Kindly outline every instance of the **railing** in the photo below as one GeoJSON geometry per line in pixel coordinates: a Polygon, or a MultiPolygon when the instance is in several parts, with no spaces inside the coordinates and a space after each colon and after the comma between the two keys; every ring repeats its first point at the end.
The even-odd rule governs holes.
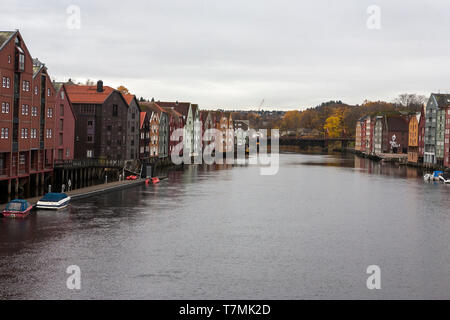
{"type": "Polygon", "coordinates": [[[117,168],[121,168],[125,166],[125,160],[118,160],[98,159],[84,159],[80,160],[55,160],[54,167],[57,168],[77,168],[88,167],[117,168]]]}

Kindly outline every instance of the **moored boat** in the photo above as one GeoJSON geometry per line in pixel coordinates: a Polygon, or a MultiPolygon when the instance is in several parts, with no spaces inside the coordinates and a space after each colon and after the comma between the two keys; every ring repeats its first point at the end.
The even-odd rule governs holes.
{"type": "Polygon", "coordinates": [[[47,193],[44,197],[37,202],[36,207],[40,209],[51,209],[56,210],[64,208],[69,204],[70,198],[67,194],[63,193],[47,193]]]}
{"type": "Polygon", "coordinates": [[[4,217],[11,218],[24,218],[28,216],[31,212],[33,206],[25,200],[21,199],[14,199],[8,203],[2,213],[4,217]]]}
{"type": "Polygon", "coordinates": [[[440,179],[440,177],[443,173],[443,171],[434,171],[432,175],[432,178],[431,179],[435,181],[439,181],[440,179]]]}
{"type": "Polygon", "coordinates": [[[439,176],[439,177],[442,182],[446,183],[450,183],[450,173],[445,173],[439,176]]]}
{"type": "Polygon", "coordinates": [[[151,179],[153,184],[156,184],[160,182],[160,179],[158,177],[154,177],[152,178],[151,179]]]}

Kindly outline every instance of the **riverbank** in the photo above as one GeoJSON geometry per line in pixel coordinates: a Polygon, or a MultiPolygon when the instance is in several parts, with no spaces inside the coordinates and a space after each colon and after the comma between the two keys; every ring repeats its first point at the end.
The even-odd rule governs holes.
{"type": "MultiPolygon", "coordinates": [[[[65,193],[71,197],[71,201],[75,201],[91,197],[96,195],[128,188],[143,184],[145,183],[146,179],[138,179],[140,180],[128,181],[129,180],[118,181],[102,184],[87,187],[66,192],[65,193]]],[[[29,198],[25,199],[34,207],[39,200],[42,196],[38,197],[29,198]]],[[[0,210],[2,211],[6,206],[6,204],[0,204],[0,210]]]]}
{"type": "Polygon", "coordinates": [[[408,162],[406,154],[387,154],[373,155],[367,154],[357,150],[351,149],[344,151],[350,153],[362,158],[367,158],[376,161],[388,162],[399,165],[405,165],[405,166],[417,168],[425,170],[438,170],[446,172],[450,172],[450,168],[442,167],[444,166],[426,164],[422,163],[416,163],[408,162]]]}

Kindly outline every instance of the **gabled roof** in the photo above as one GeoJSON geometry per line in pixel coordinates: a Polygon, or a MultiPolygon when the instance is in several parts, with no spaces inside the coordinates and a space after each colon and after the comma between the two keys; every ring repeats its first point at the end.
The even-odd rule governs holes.
{"type": "Polygon", "coordinates": [[[170,108],[174,109],[179,113],[186,117],[188,116],[189,108],[191,105],[191,103],[189,102],[162,102],[158,101],[157,103],[160,107],[165,108],[170,108]]]}
{"type": "Polygon", "coordinates": [[[135,95],[131,94],[122,94],[124,98],[128,105],[129,107],[130,105],[132,101],[132,100],[136,98],[135,95]]]}
{"type": "Polygon", "coordinates": [[[141,108],[141,110],[146,111],[151,111],[157,113],[160,117],[161,115],[161,113],[166,113],[168,112],[156,103],[154,102],[140,102],[139,104],[141,108]]]}
{"type": "Polygon", "coordinates": [[[435,98],[436,101],[438,105],[438,107],[443,108],[448,107],[450,104],[450,94],[438,94],[432,93],[432,94],[435,98]]]}
{"type": "Polygon", "coordinates": [[[97,86],[66,84],[66,90],[67,94],[71,102],[75,104],[103,104],[108,97],[114,92],[120,92],[108,86],[103,86],[103,92],[97,92],[97,86]]]}
{"type": "Polygon", "coordinates": [[[33,78],[34,78],[39,74],[41,70],[45,68],[45,64],[40,61],[36,58],[34,59],[33,60],[33,78]]]}
{"type": "Polygon", "coordinates": [[[2,50],[5,45],[11,40],[18,31],[0,31],[0,50],[2,50]]]}
{"type": "Polygon", "coordinates": [[[176,110],[169,107],[169,108],[167,107],[162,108],[172,117],[176,119],[182,118],[184,116],[181,114],[177,111],[176,110]]]}
{"type": "Polygon", "coordinates": [[[147,112],[143,111],[144,112],[140,112],[140,128],[142,129],[145,119],[147,115],[147,112]]]}

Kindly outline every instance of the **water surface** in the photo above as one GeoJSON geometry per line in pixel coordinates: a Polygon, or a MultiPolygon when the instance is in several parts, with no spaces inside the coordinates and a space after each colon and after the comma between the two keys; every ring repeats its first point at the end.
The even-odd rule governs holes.
{"type": "Polygon", "coordinates": [[[155,186],[145,186],[110,193],[72,203],[68,208],[57,212],[39,211],[23,221],[0,219],[0,298],[7,299],[126,298],[137,299],[319,299],[450,298],[450,187],[439,183],[425,183],[416,169],[392,166],[350,156],[281,154],[279,174],[272,176],[261,176],[257,166],[192,166],[183,171],[171,171],[168,179],[155,186]],[[82,273],[82,288],[78,292],[66,288],[66,267],[78,264],[82,273]],[[368,290],[366,286],[366,267],[377,264],[381,268],[382,290],[368,290]]]}

